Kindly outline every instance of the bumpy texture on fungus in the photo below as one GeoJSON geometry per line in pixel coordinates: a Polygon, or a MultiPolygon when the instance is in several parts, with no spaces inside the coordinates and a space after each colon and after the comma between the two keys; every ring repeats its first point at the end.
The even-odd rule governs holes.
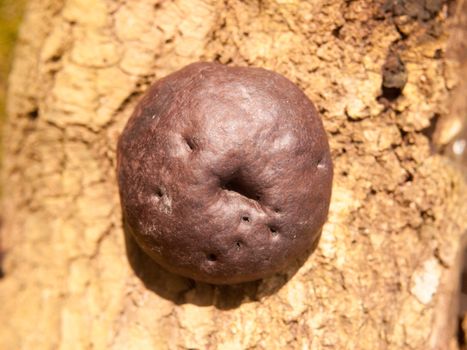
{"type": "Polygon", "coordinates": [[[120,138],[118,150],[118,175],[123,212],[129,230],[143,250],[158,263],[170,271],[198,280],[218,284],[238,283],[262,278],[284,269],[291,261],[306,256],[315,242],[326,219],[330,200],[332,183],[332,165],[327,139],[320,119],[312,103],[298,87],[279,74],[260,68],[229,67],[213,63],[194,63],[156,82],[143,97],[120,138]]]}

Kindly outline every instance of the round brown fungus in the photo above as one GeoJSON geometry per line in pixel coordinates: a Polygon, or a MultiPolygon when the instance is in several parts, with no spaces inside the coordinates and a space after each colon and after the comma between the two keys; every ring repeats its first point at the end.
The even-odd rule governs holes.
{"type": "Polygon", "coordinates": [[[332,183],[332,164],[326,135],[320,118],[312,103],[298,87],[281,75],[261,68],[230,67],[214,63],[195,63],[157,81],[142,98],[121,136],[118,148],[118,177],[123,213],[131,234],[146,253],[167,270],[197,280],[218,284],[230,284],[260,279],[282,270],[299,257],[305,257],[317,239],[328,212],[332,183]]]}

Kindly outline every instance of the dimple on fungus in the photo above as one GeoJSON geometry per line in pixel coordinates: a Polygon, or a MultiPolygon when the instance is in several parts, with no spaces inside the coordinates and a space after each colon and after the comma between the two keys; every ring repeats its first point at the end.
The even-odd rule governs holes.
{"type": "Polygon", "coordinates": [[[331,193],[333,170],[327,138],[320,118],[312,103],[298,87],[281,75],[261,68],[230,67],[214,63],[194,63],[160,80],[151,86],[136,108],[121,136],[118,147],[118,177],[123,214],[132,235],[144,251],[167,270],[193,279],[216,284],[231,284],[259,279],[283,270],[297,258],[306,256],[317,239],[328,212],[331,193]]]}

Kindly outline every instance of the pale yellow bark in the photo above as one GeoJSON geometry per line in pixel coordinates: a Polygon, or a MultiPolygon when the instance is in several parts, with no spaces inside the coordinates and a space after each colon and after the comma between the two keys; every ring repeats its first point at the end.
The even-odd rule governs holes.
{"type": "Polygon", "coordinates": [[[382,15],[379,2],[332,0],[245,1],[187,0],[44,0],[31,1],[22,30],[10,83],[8,124],[5,130],[4,190],[2,239],[6,255],[4,263],[5,276],[0,282],[0,349],[446,349],[450,343],[455,349],[452,323],[462,234],[466,228],[466,190],[460,173],[447,160],[431,152],[428,138],[423,133],[435,114],[444,115],[448,110],[451,90],[457,85],[457,67],[445,57],[449,36],[449,20],[445,6],[433,19],[423,23],[406,16],[382,15]],[[197,60],[217,60],[226,64],[263,66],[284,74],[301,87],[319,108],[329,135],[335,167],[335,178],[329,219],[316,252],[301,266],[261,282],[234,287],[214,287],[174,276],[151,264],[124,236],[115,175],[115,152],[117,139],[142,92],[152,81],[197,60]],[[381,99],[382,69],[389,51],[395,49],[405,63],[409,78],[401,97],[385,103],[381,99]]]}

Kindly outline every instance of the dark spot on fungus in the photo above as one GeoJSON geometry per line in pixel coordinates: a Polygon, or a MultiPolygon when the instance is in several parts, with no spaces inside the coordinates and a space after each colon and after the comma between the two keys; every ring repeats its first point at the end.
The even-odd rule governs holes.
{"type": "Polygon", "coordinates": [[[164,194],[161,188],[159,187],[156,188],[154,193],[156,197],[160,198],[163,197],[164,194]]]}
{"type": "Polygon", "coordinates": [[[213,262],[217,261],[217,257],[216,255],[211,253],[210,255],[209,253],[207,257],[208,261],[213,262]]]}
{"type": "Polygon", "coordinates": [[[196,147],[194,140],[195,139],[189,138],[191,137],[187,137],[186,136],[185,141],[188,147],[191,151],[194,151],[196,147]]]}
{"type": "Polygon", "coordinates": [[[270,226],[269,225],[269,230],[272,236],[274,237],[278,235],[278,232],[276,227],[270,226]]]}
{"type": "Polygon", "coordinates": [[[225,190],[238,193],[242,196],[256,201],[260,199],[260,197],[255,188],[250,184],[245,181],[242,177],[237,174],[233,175],[226,180],[221,180],[221,187],[225,190]]]}
{"type": "Polygon", "coordinates": [[[316,168],[321,169],[325,168],[325,158],[326,157],[322,156],[318,159],[317,166],[318,167],[316,168]]]}
{"type": "Polygon", "coordinates": [[[260,68],[230,67],[215,63],[194,63],[154,83],[141,99],[120,138],[117,155],[119,189],[124,218],[130,231],[144,252],[169,271],[197,280],[217,284],[230,284],[257,280],[284,270],[298,259],[305,259],[315,245],[327,216],[331,193],[333,171],[326,134],[319,116],[313,104],[297,86],[279,74],[260,68]],[[185,150],[197,152],[197,157],[180,157],[169,135],[180,135],[185,150]],[[266,223],[273,218],[274,224],[266,223]],[[202,150],[198,141],[202,139],[202,150]]]}

